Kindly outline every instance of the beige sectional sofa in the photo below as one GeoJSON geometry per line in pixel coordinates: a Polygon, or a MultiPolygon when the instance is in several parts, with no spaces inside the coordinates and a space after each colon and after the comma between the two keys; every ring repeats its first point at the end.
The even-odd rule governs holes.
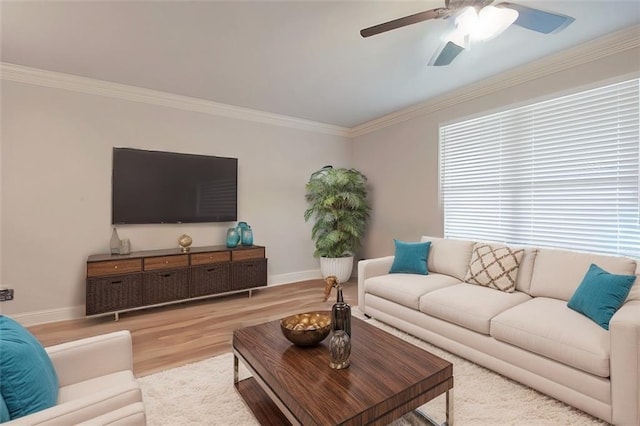
{"type": "Polygon", "coordinates": [[[640,277],[636,280],[624,304],[611,319],[608,331],[587,317],[567,307],[567,302],[581,283],[589,266],[594,263],[611,273],[631,275],[640,273],[640,267],[634,259],[545,248],[525,248],[517,270],[515,292],[507,292],[465,282],[475,242],[422,236],[421,241],[431,241],[427,263],[428,275],[389,272],[395,256],[363,260],[358,264],[358,307],[363,313],[522,383],[608,422],[618,425],[640,426],[640,277]]]}

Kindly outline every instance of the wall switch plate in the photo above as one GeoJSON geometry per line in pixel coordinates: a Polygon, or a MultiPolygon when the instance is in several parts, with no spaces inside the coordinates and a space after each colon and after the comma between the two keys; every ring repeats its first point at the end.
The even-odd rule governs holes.
{"type": "Polygon", "coordinates": [[[3,288],[1,289],[0,290],[0,302],[5,301],[13,300],[14,298],[14,289],[3,288]]]}

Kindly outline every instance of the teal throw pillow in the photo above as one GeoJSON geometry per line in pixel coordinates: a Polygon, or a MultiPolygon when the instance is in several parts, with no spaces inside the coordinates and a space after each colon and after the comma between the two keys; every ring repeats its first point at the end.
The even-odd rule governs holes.
{"type": "Polygon", "coordinates": [[[395,257],[389,273],[406,273],[428,275],[427,260],[430,248],[431,242],[407,242],[399,241],[394,239],[395,249],[395,257]]]}
{"type": "Polygon", "coordinates": [[[626,299],[635,280],[635,275],[619,275],[610,273],[606,271],[592,263],[585,276],[568,303],[568,307],[586,316],[591,319],[603,328],[609,330],[609,322],[611,318],[622,305],[626,299]]]}
{"type": "Polygon", "coordinates": [[[0,315],[0,392],[8,410],[11,420],[55,406],[58,396],[59,382],[51,360],[39,341],[24,327],[9,317],[0,315]]]}
{"type": "Polygon", "coordinates": [[[9,413],[8,409],[4,400],[0,392],[0,423],[8,422],[11,419],[9,413]]]}

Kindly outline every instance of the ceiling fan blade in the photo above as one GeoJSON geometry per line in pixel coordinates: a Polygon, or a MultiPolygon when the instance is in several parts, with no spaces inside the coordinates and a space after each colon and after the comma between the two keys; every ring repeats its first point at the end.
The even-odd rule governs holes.
{"type": "Polygon", "coordinates": [[[449,40],[445,45],[440,48],[432,58],[428,65],[431,66],[445,66],[449,64],[465,49],[449,40]]]}
{"type": "Polygon", "coordinates": [[[546,34],[559,31],[565,28],[575,20],[574,18],[566,15],[548,12],[512,3],[504,2],[496,5],[498,7],[506,7],[517,11],[520,14],[514,24],[535,31],[546,34]]]}
{"type": "Polygon", "coordinates": [[[365,38],[405,26],[432,19],[442,18],[448,15],[450,11],[445,8],[439,8],[418,13],[400,18],[363,29],[360,32],[361,36],[365,38]]]}

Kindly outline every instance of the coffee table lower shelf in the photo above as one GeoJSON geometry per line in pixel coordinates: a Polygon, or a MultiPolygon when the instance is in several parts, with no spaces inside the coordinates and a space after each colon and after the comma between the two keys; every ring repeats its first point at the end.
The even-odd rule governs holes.
{"type": "Polygon", "coordinates": [[[236,390],[241,396],[256,418],[260,425],[267,426],[289,426],[291,423],[264,391],[255,378],[251,377],[238,381],[235,385],[236,390]]]}

